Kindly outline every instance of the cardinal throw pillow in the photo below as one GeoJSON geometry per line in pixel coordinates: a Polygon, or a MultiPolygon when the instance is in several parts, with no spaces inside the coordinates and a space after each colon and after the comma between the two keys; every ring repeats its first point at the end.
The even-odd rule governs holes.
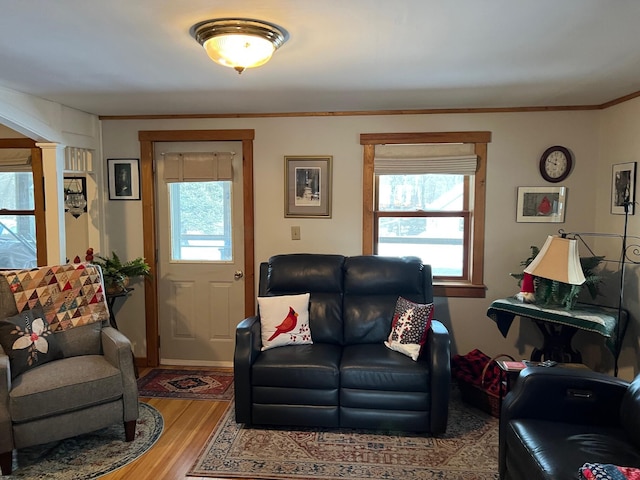
{"type": "Polygon", "coordinates": [[[418,358],[422,347],[426,341],[428,331],[433,317],[434,309],[433,303],[427,304],[420,304],[412,302],[400,296],[396,303],[391,332],[385,344],[388,348],[411,357],[415,362],[418,358]]]}
{"type": "Polygon", "coordinates": [[[309,303],[310,293],[305,294],[264,297],[258,297],[259,314],[261,326],[262,350],[287,345],[313,344],[309,324],[309,303]]]}

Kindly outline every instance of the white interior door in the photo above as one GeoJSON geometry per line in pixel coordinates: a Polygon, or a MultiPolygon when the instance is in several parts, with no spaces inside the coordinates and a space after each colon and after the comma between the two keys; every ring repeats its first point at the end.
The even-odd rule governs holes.
{"type": "Polygon", "coordinates": [[[157,142],[155,148],[157,210],[158,280],[158,316],[160,336],[160,363],[178,365],[231,365],[233,358],[236,325],[244,316],[244,258],[242,168],[242,142],[200,142],[172,143],[157,142]],[[171,162],[165,161],[166,154],[177,152],[233,152],[231,180],[177,181],[168,172],[175,168],[171,162]]]}

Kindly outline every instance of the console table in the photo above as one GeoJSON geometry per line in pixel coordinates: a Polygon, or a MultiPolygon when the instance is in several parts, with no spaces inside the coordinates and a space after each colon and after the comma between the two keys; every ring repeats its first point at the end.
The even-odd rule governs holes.
{"type": "Polygon", "coordinates": [[[512,297],[496,300],[487,309],[487,316],[496,322],[498,328],[502,335],[506,337],[513,320],[517,316],[529,318],[534,322],[541,332],[544,338],[543,347],[534,349],[531,356],[531,361],[552,360],[564,363],[582,363],[581,353],[572,348],[571,341],[578,329],[597,333],[605,338],[605,344],[614,357],[617,372],[617,364],[623,338],[617,338],[619,332],[624,332],[626,325],[628,318],[627,310],[622,310],[622,323],[618,326],[618,309],[584,304],[577,304],[574,309],[554,308],[544,307],[534,304],[524,303],[512,297]]]}

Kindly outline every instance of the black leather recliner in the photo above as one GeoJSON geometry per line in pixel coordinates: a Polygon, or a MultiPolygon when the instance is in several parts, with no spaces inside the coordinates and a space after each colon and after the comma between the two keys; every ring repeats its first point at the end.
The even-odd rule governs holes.
{"type": "Polygon", "coordinates": [[[433,320],[427,341],[418,362],[383,345],[389,334],[396,301],[401,296],[419,303],[433,302],[431,268],[415,258],[310,254],[275,255],[260,267],[259,296],[266,296],[310,293],[309,318],[313,344],[278,347],[261,352],[260,317],[254,316],[244,320],[237,326],[234,362],[236,421],[244,424],[363,428],[441,433],[446,430],[450,389],[450,341],[447,329],[438,321],[433,320]]]}
{"type": "Polygon", "coordinates": [[[501,480],[560,480],[579,479],[579,468],[586,463],[601,463],[640,468],[640,375],[631,383],[603,374],[580,369],[533,367],[523,370],[511,392],[505,398],[501,412],[499,442],[499,471],[501,480]]]}

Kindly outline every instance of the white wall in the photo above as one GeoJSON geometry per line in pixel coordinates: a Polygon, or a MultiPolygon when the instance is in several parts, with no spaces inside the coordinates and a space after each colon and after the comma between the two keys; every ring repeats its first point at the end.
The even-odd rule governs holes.
{"type": "MultiPolygon", "coordinates": [[[[486,245],[485,256],[485,282],[487,289],[486,299],[438,298],[436,304],[436,316],[451,329],[454,353],[465,353],[476,347],[491,355],[506,353],[519,357],[528,357],[533,347],[541,344],[541,335],[530,323],[515,321],[506,340],[486,314],[490,301],[517,293],[517,284],[508,274],[520,271],[519,262],[530,254],[530,245],[541,246],[547,235],[555,233],[559,227],[569,231],[594,231],[598,212],[605,216],[609,203],[598,202],[595,194],[601,182],[608,184],[610,178],[598,174],[598,126],[600,111],[380,116],[165,120],[103,120],[103,139],[104,159],[114,157],[139,157],[138,130],[254,129],[255,252],[257,262],[264,261],[273,254],[297,252],[360,254],[362,241],[362,148],[359,143],[360,133],[491,130],[493,137],[488,150],[486,245]],[[333,155],[333,215],[331,219],[284,219],[284,159],[285,155],[333,155]],[[574,171],[562,185],[568,187],[566,223],[562,224],[515,223],[517,186],[549,186],[539,175],[538,160],[547,146],[563,144],[575,153],[574,171]],[[291,241],[289,231],[292,224],[301,226],[301,241],[291,241]]],[[[123,254],[127,258],[143,255],[141,202],[106,202],[106,231],[108,248],[123,254]]],[[[118,312],[119,326],[133,339],[136,356],[145,356],[143,291],[140,287],[118,312]]],[[[597,335],[580,332],[576,338],[577,346],[593,344],[602,346],[602,338],[597,335]]],[[[602,348],[593,348],[588,351],[594,358],[585,360],[595,365],[607,364],[607,351],[602,348]]]]}

